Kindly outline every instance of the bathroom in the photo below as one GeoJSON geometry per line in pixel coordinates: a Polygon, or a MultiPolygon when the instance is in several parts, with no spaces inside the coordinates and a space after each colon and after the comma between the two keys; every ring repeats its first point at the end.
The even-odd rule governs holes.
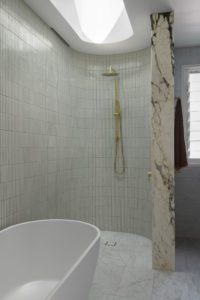
{"type": "Polygon", "coordinates": [[[198,139],[198,112],[200,69],[200,1],[162,0],[100,0],[0,0],[0,182],[0,300],[178,300],[200,300],[200,251],[199,197],[200,159],[198,139]],[[177,110],[177,97],[182,108],[177,110]]]}

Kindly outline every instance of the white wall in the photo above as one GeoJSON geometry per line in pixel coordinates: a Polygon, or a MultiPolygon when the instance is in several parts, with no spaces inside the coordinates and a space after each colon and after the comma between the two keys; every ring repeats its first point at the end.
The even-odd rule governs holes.
{"type": "Polygon", "coordinates": [[[183,65],[191,65],[200,64],[200,47],[190,47],[186,48],[176,48],[175,51],[175,96],[181,98],[181,72],[182,70],[181,69],[183,65]]]}
{"type": "MultiPolygon", "coordinates": [[[[175,197],[176,207],[176,236],[179,237],[200,238],[200,186],[199,182],[200,176],[200,166],[191,167],[191,166],[183,169],[180,172],[176,173],[175,197]]],[[[192,47],[188,48],[179,48],[175,49],[175,95],[181,98],[181,73],[183,65],[191,65],[200,64],[200,47],[192,47]]]]}

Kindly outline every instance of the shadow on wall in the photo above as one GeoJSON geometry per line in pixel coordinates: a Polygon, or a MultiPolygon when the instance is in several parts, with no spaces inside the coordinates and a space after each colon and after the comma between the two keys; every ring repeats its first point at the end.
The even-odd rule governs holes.
{"type": "Polygon", "coordinates": [[[176,184],[175,186],[176,208],[176,237],[189,238],[200,238],[200,218],[199,214],[200,210],[200,203],[199,199],[200,191],[200,166],[190,166],[183,169],[176,173],[175,180],[176,184]]]}
{"type": "MultiPolygon", "coordinates": [[[[199,199],[200,191],[200,166],[190,166],[176,173],[175,178],[175,188],[176,210],[176,237],[195,238],[200,238],[200,219],[199,215],[200,209],[200,203],[199,199]]],[[[175,93],[176,97],[182,98],[182,84],[181,86],[182,78],[182,66],[189,65],[198,65],[200,61],[200,47],[188,47],[184,48],[179,48],[175,49],[175,93]]]]}

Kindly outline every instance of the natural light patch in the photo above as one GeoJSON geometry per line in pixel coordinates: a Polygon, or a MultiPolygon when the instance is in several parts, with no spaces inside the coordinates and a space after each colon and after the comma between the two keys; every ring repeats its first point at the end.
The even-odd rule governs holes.
{"type": "Polygon", "coordinates": [[[200,159],[200,73],[196,72],[197,73],[190,73],[189,76],[189,121],[188,119],[189,125],[189,158],[192,159],[200,159]]]}
{"type": "Polygon", "coordinates": [[[123,0],[70,0],[66,1],[60,0],[50,0],[51,2],[59,12],[70,25],[80,38],[86,42],[101,44],[106,43],[114,43],[119,42],[125,40],[129,38],[133,35],[133,31],[123,0]]]}
{"type": "Polygon", "coordinates": [[[122,0],[75,0],[75,3],[79,18],[82,30],[86,37],[90,40],[95,43],[102,43],[110,33],[122,13],[124,9],[124,4],[122,0]]]}

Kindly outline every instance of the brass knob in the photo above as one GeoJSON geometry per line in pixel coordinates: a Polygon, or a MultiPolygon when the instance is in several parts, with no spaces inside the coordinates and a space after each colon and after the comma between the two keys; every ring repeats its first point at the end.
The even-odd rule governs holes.
{"type": "Polygon", "coordinates": [[[150,171],[148,171],[147,174],[150,178],[152,176],[152,172],[150,171]]]}

